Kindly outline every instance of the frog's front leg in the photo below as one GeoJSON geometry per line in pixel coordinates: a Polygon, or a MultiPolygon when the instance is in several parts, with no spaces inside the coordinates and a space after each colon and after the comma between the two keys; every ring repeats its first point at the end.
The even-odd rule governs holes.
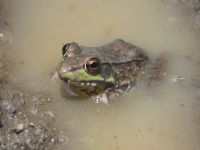
{"type": "Polygon", "coordinates": [[[92,97],[94,99],[96,103],[101,103],[101,102],[105,104],[108,104],[109,106],[109,98],[106,92],[102,93],[102,94],[92,97]]]}
{"type": "Polygon", "coordinates": [[[114,88],[110,88],[106,89],[103,93],[94,97],[92,98],[94,98],[96,103],[98,103],[102,102],[106,104],[110,104],[109,103],[111,100],[116,98],[128,92],[135,87],[136,83],[136,81],[134,82],[129,83],[122,85],[124,86],[119,86],[114,88]]]}

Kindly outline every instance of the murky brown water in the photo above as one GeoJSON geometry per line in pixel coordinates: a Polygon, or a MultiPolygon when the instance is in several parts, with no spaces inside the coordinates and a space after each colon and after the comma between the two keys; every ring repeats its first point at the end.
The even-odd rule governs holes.
{"type": "Polygon", "coordinates": [[[198,150],[200,146],[199,142],[200,136],[199,120],[200,102],[197,98],[198,96],[198,89],[192,85],[191,78],[199,79],[198,75],[199,71],[199,65],[197,61],[199,58],[199,43],[194,31],[191,28],[190,17],[171,0],[166,2],[162,0],[99,0],[61,0],[57,1],[51,0],[6,0],[6,6],[10,7],[12,16],[10,20],[12,28],[13,42],[12,48],[10,51],[10,57],[14,64],[10,69],[13,78],[12,82],[21,87],[32,90],[39,91],[49,91],[54,99],[51,106],[51,109],[55,116],[56,125],[58,129],[63,131],[68,138],[66,144],[60,146],[56,149],[85,150],[136,150],[170,150],[198,150]],[[110,106],[95,104],[89,101],[78,101],[62,98],[60,91],[60,81],[54,84],[50,83],[51,74],[55,71],[58,63],[61,58],[61,48],[64,43],[74,41],[87,46],[99,46],[117,38],[121,38],[145,49],[152,59],[164,51],[168,53],[169,58],[168,75],[165,81],[159,86],[148,88],[143,85],[138,86],[134,92],[120,98],[117,102],[110,106]]]}

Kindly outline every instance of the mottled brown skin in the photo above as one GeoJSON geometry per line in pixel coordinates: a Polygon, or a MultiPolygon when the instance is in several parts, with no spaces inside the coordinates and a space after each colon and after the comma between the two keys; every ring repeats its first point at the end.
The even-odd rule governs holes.
{"type": "Polygon", "coordinates": [[[117,86],[121,86],[123,87],[128,85],[129,84],[135,84],[135,83],[142,72],[146,63],[147,63],[148,58],[143,51],[139,48],[132,45],[121,40],[116,40],[118,41],[114,41],[114,43],[111,43],[104,46],[102,48],[105,54],[107,54],[111,53],[109,58],[113,57],[112,58],[112,62],[110,63],[112,70],[114,73],[115,78],[117,82],[117,86]]]}
{"type": "Polygon", "coordinates": [[[148,60],[147,55],[139,48],[133,45],[122,40],[119,39],[100,47],[88,47],[80,46],[76,43],[71,43],[66,52],[63,60],[58,71],[59,77],[68,84],[72,91],[78,94],[78,95],[82,95],[95,96],[95,99],[99,101],[106,101],[110,99],[114,96],[118,96],[125,92],[129,91],[133,87],[134,87],[139,77],[143,71],[144,67],[148,60]],[[83,70],[88,59],[93,57],[99,58],[101,70],[100,68],[98,74],[105,80],[99,80],[91,79],[92,80],[79,79],[76,74],[77,79],[66,77],[65,72],[75,72],[82,69],[83,70]],[[108,82],[109,78],[114,78],[114,82],[108,82]],[[93,83],[94,87],[91,83],[93,83]]]}

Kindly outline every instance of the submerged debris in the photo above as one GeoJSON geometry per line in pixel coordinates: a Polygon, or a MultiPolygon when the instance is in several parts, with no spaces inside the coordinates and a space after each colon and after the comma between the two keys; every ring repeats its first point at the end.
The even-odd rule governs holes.
{"type": "Polygon", "coordinates": [[[200,13],[200,0],[180,0],[185,6],[194,11],[198,13],[200,13]]]}
{"type": "Polygon", "coordinates": [[[192,14],[191,14],[194,19],[193,19],[195,24],[200,28],[200,0],[179,0],[181,3],[182,4],[192,12],[192,14]]]}
{"type": "Polygon", "coordinates": [[[1,70],[0,75],[0,133],[0,149],[3,150],[46,150],[53,149],[54,146],[59,143],[64,143],[67,141],[67,137],[56,130],[53,123],[52,118],[56,118],[55,117],[51,110],[45,109],[45,106],[50,102],[50,98],[46,97],[40,93],[29,94],[18,89],[7,83],[4,73],[6,72],[1,70]],[[39,111],[36,113],[32,113],[33,109],[37,109],[39,111]]]}
{"type": "Polygon", "coordinates": [[[157,85],[159,85],[161,81],[167,74],[167,67],[168,61],[166,55],[167,54],[162,53],[164,54],[162,54],[156,59],[155,63],[147,68],[148,74],[146,78],[146,82],[148,86],[157,85]]]}

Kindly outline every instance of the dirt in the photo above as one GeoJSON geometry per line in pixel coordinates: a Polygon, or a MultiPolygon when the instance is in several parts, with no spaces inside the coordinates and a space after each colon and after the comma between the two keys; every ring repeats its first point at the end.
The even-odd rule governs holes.
{"type": "MultiPolygon", "coordinates": [[[[10,79],[13,76],[9,73],[8,68],[13,65],[13,62],[7,57],[6,53],[9,49],[9,46],[5,40],[4,40],[1,35],[0,40],[0,150],[45,150],[54,149],[57,144],[65,143],[66,139],[66,136],[56,129],[54,125],[55,117],[52,111],[48,109],[48,105],[53,100],[44,93],[35,92],[31,91],[25,91],[16,87],[10,83],[10,79]],[[6,43],[6,48],[4,44],[4,43],[6,43]]],[[[3,5],[1,0],[0,1],[0,33],[5,33],[1,31],[11,31],[11,28],[7,19],[8,15],[8,10],[4,9],[3,5]]],[[[7,41],[12,40],[10,39],[6,39],[7,41]]]]}
{"type": "Polygon", "coordinates": [[[200,13],[200,0],[178,0],[182,3],[188,8],[193,11],[197,13],[200,13]]]}
{"type": "MultiPolygon", "coordinates": [[[[181,5],[182,5],[189,10],[190,13],[191,11],[191,15],[193,19],[193,21],[195,26],[199,28],[197,29],[200,30],[200,0],[179,0],[178,3],[179,1],[181,5]]],[[[198,32],[200,32],[199,30],[198,32]]]]}
{"type": "MultiPolygon", "coordinates": [[[[65,136],[61,132],[57,131],[54,125],[55,117],[53,113],[48,108],[48,104],[51,103],[51,98],[47,97],[44,93],[36,93],[32,92],[32,93],[24,91],[8,83],[7,79],[8,73],[5,66],[0,69],[0,149],[5,150],[21,150],[19,149],[26,150],[40,150],[51,149],[57,144],[65,142],[65,136]]],[[[5,65],[6,60],[2,53],[1,55],[0,63],[5,65]]]]}

